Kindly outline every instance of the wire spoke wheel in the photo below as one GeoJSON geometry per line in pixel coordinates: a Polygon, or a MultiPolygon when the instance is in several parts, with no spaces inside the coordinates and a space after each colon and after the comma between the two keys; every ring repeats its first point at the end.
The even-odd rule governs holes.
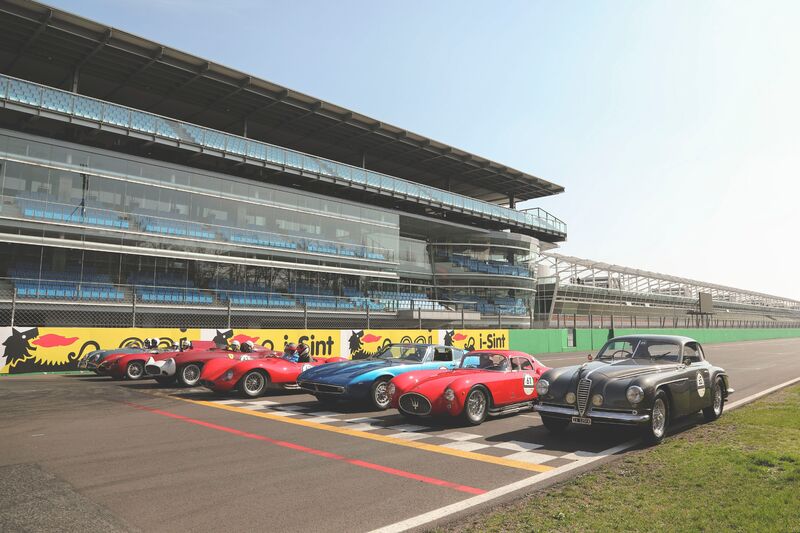
{"type": "Polygon", "coordinates": [[[661,398],[657,398],[654,403],[652,414],[652,432],[658,439],[664,436],[666,425],[666,408],[664,402],[661,398]]]}
{"type": "Polygon", "coordinates": [[[264,375],[257,371],[251,371],[243,378],[242,385],[242,390],[245,395],[252,397],[259,396],[263,391],[266,385],[266,379],[264,375]]]}

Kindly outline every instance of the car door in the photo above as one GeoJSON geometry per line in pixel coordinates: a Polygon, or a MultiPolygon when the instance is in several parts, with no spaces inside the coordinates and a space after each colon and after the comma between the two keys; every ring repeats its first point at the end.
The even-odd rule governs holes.
{"type": "Polygon", "coordinates": [[[521,396],[521,374],[519,368],[519,362],[513,357],[509,357],[508,362],[507,369],[502,371],[496,371],[489,374],[484,378],[485,384],[489,389],[492,395],[493,402],[495,406],[502,406],[517,402],[521,396]]]}
{"type": "Polygon", "coordinates": [[[712,402],[711,393],[711,385],[710,366],[705,360],[699,344],[695,342],[689,342],[684,346],[683,357],[684,362],[688,362],[689,364],[686,369],[689,375],[689,390],[690,404],[691,408],[689,412],[695,412],[709,406],[712,402]]]}

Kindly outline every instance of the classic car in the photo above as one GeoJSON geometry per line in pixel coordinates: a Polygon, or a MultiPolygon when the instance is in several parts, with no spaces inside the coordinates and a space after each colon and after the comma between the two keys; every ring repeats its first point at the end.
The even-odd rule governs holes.
{"type": "Polygon", "coordinates": [[[254,357],[244,358],[238,361],[226,358],[210,360],[203,366],[199,381],[201,385],[217,393],[225,393],[237,390],[246,397],[259,397],[271,388],[297,389],[296,379],[303,371],[321,365],[343,361],[343,358],[311,358],[311,362],[295,362],[280,352],[275,352],[275,357],[256,353],[254,357]]]}
{"type": "Polygon", "coordinates": [[[536,385],[540,401],[535,407],[546,427],[553,432],[563,431],[570,423],[588,426],[599,424],[617,424],[638,426],[649,443],[661,443],[673,419],[701,411],[708,422],[717,419],[723,413],[724,403],[733,391],[729,386],[729,379],[725,370],[708,362],[700,343],[688,337],[661,335],[630,335],[611,339],[601,349],[596,357],[580,365],[551,369],[543,374],[536,385]]]}
{"type": "Polygon", "coordinates": [[[156,379],[160,384],[167,385],[175,383],[182,386],[191,387],[198,385],[202,369],[210,360],[224,358],[230,361],[248,360],[253,358],[272,357],[280,356],[281,352],[274,351],[255,344],[250,350],[233,350],[227,347],[217,347],[212,344],[208,347],[194,343],[193,348],[176,353],[164,353],[150,357],[145,364],[145,375],[156,379]]]}
{"type": "MultiPolygon", "coordinates": [[[[124,379],[133,380],[138,380],[148,376],[145,372],[145,363],[152,358],[165,359],[182,352],[184,348],[173,346],[170,342],[170,346],[131,353],[116,353],[107,357],[98,365],[96,370],[98,374],[108,376],[116,380],[124,379]]],[[[151,348],[159,345],[159,339],[149,339],[151,348]]],[[[213,345],[213,343],[205,341],[195,341],[197,346],[213,345]]],[[[168,383],[157,376],[157,381],[168,383]]]]}
{"type": "Polygon", "coordinates": [[[143,348],[135,347],[124,347],[126,348],[121,348],[102,350],[93,350],[79,360],[76,367],[80,370],[89,370],[97,372],[97,367],[108,357],[115,355],[123,355],[137,353],[141,353],[145,351],[143,348]]]}
{"type": "Polygon", "coordinates": [[[392,379],[389,383],[387,392],[391,399],[391,406],[397,408],[406,417],[417,417],[441,415],[460,416],[468,423],[474,425],[481,424],[488,415],[502,415],[532,409],[537,398],[535,384],[541,374],[549,369],[533,357],[523,352],[506,350],[472,351],[462,358],[460,366],[453,370],[420,370],[404,373],[392,379]]]}
{"type": "Polygon", "coordinates": [[[401,374],[416,370],[449,370],[458,366],[463,356],[463,351],[449,346],[426,344],[409,344],[392,344],[367,359],[330,364],[307,370],[298,377],[297,383],[300,388],[312,394],[321,402],[329,402],[341,399],[354,400],[369,400],[374,407],[380,410],[386,410],[390,404],[390,398],[387,392],[389,380],[401,374]]]}

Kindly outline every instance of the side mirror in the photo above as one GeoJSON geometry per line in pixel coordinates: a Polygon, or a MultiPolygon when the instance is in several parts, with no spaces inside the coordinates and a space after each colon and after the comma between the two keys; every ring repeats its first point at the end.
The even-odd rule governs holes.
{"type": "Polygon", "coordinates": [[[592,354],[588,354],[587,357],[588,361],[592,361],[593,359],[593,358],[592,354]]]}
{"type": "Polygon", "coordinates": [[[690,366],[691,364],[691,358],[689,357],[684,357],[683,360],[683,364],[686,366],[690,366]]]}

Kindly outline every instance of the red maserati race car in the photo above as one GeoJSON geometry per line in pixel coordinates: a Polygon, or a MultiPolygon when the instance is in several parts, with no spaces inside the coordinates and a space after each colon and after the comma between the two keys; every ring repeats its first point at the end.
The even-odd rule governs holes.
{"type": "Polygon", "coordinates": [[[200,384],[218,393],[226,393],[237,390],[247,397],[258,397],[265,393],[268,388],[277,388],[294,389],[298,388],[296,384],[297,377],[304,371],[312,367],[332,362],[340,362],[348,359],[339,357],[325,358],[310,358],[310,362],[294,362],[292,355],[283,354],[277,357],[265,357],[239,361],[227,359],[217,359],[207,362],[203,368],[200,377],[200,384]]]}
{"type": "Polygon", "coordinates": [[[480,425],[488,415],[499,415],[515,413],[527,409],[532,409],[537,397],[535,385],[541,374],[549,369],[532,356],[523,352],[505,350],[472,351],[463,357],[460,366],[453,370],[424,370],[405,373],[391,379],[387,392],[391,398],[391,406],[397,408],[406,417],[420,417],[436,415],[461,416],[469,425],[480,425]]]}
{"type": "Polygon", "coordinates": [[[144,362],[152,356],[157,358],[166,353],[173,353],[179,348],[170,346],[172,342],[167,343],[162,347],[158,346],[163,342],[157,338],[149,338],[144,340],[145,350],[112,350],[95,365],[94,370],[98,375],[111,377],[113,379],[126,379],[137,380],[144,376],[144,362]]]}
{"type": "Polygon", "coordinates": [[[146,377],[154,377],[161,385],[170,385],[176,382],[180,385],[190,387],[198,385],[203,367],[211,360],[220,358],[237,362],[257,358],[281,356],[281,352],[271,350],[248,341],[240,345],[237,341],[233,341],[230,346],[220,348],[215,346],[201,349],[194,348],[175,353],[164,353],[156,355],[147,360],[144,368],[146,377]]]}

